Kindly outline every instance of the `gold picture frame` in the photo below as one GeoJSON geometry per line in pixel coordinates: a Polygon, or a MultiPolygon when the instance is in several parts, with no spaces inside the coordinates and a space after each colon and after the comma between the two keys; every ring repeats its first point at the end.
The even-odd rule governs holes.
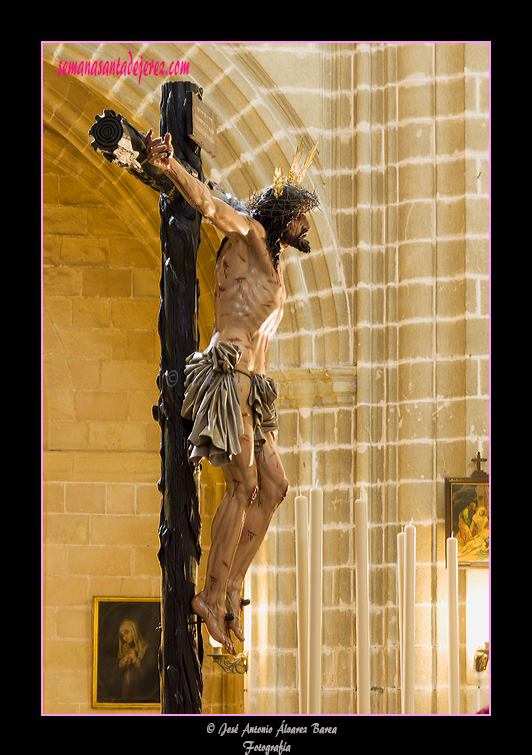
{"type": "Polygon", "coordinates": [[[93,666],[92,707],[111,709],[134,708],[141,709],[160,708],[160,690],[158,668],[158,653],[160,644],[161,602],[158,598],[112,597],[93,597],[93,666]]]}
{"type": "Polygon", "coordinates": [[[458,566],[488,568],[489,564],[490,507],[489,484],[489,476],[485,473],[484,476],[445,478],[446,537],[453,535],[458,541],[458,566]]]}

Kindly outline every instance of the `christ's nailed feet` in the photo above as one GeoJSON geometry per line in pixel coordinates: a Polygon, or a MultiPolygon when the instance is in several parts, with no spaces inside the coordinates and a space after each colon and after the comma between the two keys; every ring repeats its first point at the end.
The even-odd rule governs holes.
{"type": "Polygon", "coordinates": [[[232,641],[230,638],[227,623],[227,615],[225,611],[217,616],[215,612],[215,607],[208,605],[204,599],[201,591],[193,599],[191,603],[192,608],[197,615],[203,620],[211,637],[222,644],[227,652],[232,655],[237,655],[232,641]]]}

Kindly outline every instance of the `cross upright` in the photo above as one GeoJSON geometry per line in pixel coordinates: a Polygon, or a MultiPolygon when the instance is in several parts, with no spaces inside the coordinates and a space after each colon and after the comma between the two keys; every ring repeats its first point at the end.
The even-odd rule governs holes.
{"type": "Polygon", "coordinates": [[[488,474],[481,469],[481,463],[488,461],[486,458],[482,458],[479,450],[476,457],[470,460],[471,462],[476,463],[476,470],[472,473],[471,477],[484,477],[488,474]]]}

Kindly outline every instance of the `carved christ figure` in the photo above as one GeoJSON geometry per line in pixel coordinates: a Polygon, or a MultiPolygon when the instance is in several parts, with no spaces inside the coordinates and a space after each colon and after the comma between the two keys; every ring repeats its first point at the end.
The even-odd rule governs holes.
{"type": "Polygon", "coordinates": [[[235,655],[230,629],[239,640],[244,640],[241,616],[244,577],[264,538],[273,513],[286,496],[289,486],[276,446],[277,414],[275,407],[277,388],[274,380],[266,376],[266,358],[269,341],[281,322],[286,293],[280,259],[283,249],[291,246],[305,253],[311,252],[307,236],[310,226],[307,214],[319,204],[316,195],[302,189],[299,185],[314,155],[314,147],[301,169],[302,141],[287,177],[277,168],[272,186],[253,196],[245,206],[235,200],[233,205],[212,196],[206,185],[191,176],[174,157],[170,134],[154,138],[151,128],[147,135],[147,156],[151,163],[165,172],[186,200],[224,234],[215,269],[214,306],[214,327],[211,341],[206,351],[188,356],[185,372],[185,397],[181,414],[194,422],[189,440],[191,461],[196,464],[205,458],[213,465],[221,467],[226,483],[226,491],[213,519],[205,585],[192,601],[192,608],[204,622],[210,635],[235,655]]]}

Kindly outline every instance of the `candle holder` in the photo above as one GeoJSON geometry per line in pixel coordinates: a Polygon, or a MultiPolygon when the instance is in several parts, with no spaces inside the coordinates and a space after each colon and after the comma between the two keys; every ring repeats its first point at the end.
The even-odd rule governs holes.
{"type": "Polygon", "coordinates": [[[215,653],[209,655],[222,669],[225,672],[231,674],[245,674],[248,670],[248,652],[243,652],[236,656],[221,653],[221,648],[214,648],[215,653]]]}
{"type": "Polygon", "coordinates": [[[477,672],[480,673],[486,670],[488,664],[489,658],[489,642],[485,642],[483,647],[478,647],[475,652],[474,659],[474,667],[477,672]]]}

